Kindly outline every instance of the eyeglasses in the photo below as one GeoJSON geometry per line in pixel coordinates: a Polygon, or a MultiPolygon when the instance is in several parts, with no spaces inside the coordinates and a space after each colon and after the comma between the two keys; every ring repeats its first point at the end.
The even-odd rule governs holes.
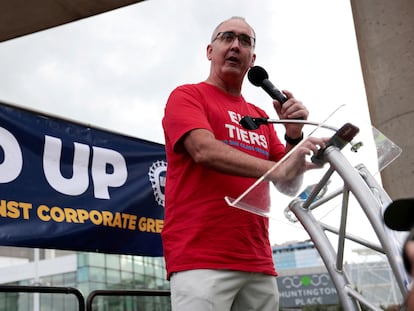
{"type": "Polygon", "coordinates": [[[255,38],[250,36],[246,34],[237,34],[232,31],[225,31],[223,32],[219,32],[214,40],[219,39],[223,42],[228,43],[232,43],[237,38],[241,47],[250,47],[254,46],[255,42],[255,38]]]}

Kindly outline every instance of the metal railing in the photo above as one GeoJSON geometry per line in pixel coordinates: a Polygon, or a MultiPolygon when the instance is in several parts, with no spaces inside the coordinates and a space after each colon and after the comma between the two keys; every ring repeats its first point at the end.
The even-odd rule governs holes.
{"type": "Polygon", "coordinates": [[[78,289],[70,287],[61,287],[39,286],[31,286],[9,285],[0,285],[0,292],[9,293],[39,293],[62,294],[70,294],[75,296],[78,302],[78,311],[93,311],[93,303],[95,299],[100,296],[110,296],[114,297],[127,296],[144,297],[142,296],[152,297],[156,296],[161,297],[170,297],[170,290],[95,290],[90,293],[87,298],[85,305],[85,300],[82,294],[78,289]]]}
{"type": "Polygon", "coordinates": [[[93,290],[88,296],[86,302],[86,311],[92,311],[93,309],[93,302],[96,297],[101,296],[113,296],[117,297],[124,296],[164,296],[169,297],[170,295],[170,291],[168,290],[93,290]]]}
{"type": "Polygon", "coordinates": [[[32,286],[10,285],[0,285],[0,292],[15,293],[19,293],[23,292],[28,293],[39,293],[62,294],[70,294],[75,296],[78,302],[78,311],[85,311],[85,301],[83,296],[79,290],[75,288],[69,287],[61,287],[39,286],[32,286]]]}

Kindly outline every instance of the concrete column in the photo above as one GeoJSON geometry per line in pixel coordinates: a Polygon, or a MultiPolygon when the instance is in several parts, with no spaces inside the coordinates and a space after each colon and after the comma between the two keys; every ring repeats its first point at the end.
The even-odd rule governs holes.
{"type": "Polygon", "coordinates": [[[414,197],[414,0],[351,0],[356,34],[371,119],[373,125],[403,149],[402,155],[382,172],[382,181],[385,189],[393,199],[405,197],[414,197]]]}

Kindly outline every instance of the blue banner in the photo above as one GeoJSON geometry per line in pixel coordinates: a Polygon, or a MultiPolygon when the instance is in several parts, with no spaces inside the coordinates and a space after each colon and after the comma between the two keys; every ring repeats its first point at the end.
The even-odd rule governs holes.
{"type": "Polygon", "coordinates": [[[160,235],[163,226],[164,204],[164,191],[166,167],[165,150],[163,145],[119,134],[10,105],[0,103],[0,245],[43,248],[150,256],[162,256],[162,247],[160,235]]]}

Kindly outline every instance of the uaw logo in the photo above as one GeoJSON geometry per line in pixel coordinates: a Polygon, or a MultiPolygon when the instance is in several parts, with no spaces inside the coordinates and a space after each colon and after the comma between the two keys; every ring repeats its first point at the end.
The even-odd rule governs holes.
{"type": "Polygon", "coordinates": [[[165,201],[165,187],[166,175],[167,163],[164,161],[157,160],[159,161],[154,162],[151,166],[148,173],[149,179],[150,180],[153,191],[154,196],[156,201],[159,205],[164,207],[165,201]]]}

